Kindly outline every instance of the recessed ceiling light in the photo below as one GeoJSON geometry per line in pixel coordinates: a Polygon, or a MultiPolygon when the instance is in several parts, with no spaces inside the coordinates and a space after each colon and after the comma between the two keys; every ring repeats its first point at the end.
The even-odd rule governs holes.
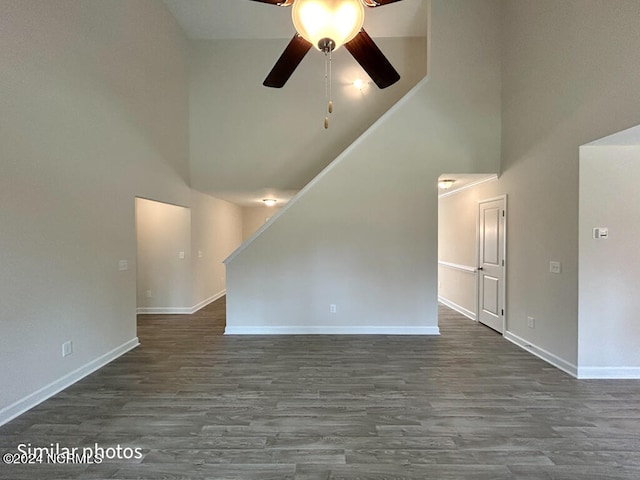
{"type": "Polygon", "coordinates": [[[455,180],[451,179],[444,179],[438,182],[438,187],[441,189],[446,190],[452,187],[452,186],[455,182],[455,180]]]}
{"type": "Polygon", "coordinates": [[[264,204],[269,207],[270,207],[274,206],[277,202],[277,200],[275,199],[263,199],[264,204]]]}

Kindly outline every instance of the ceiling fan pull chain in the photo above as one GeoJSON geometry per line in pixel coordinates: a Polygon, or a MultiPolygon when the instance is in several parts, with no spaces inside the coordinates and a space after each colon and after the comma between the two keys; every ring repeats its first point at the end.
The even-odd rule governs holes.
{"type": "MultiPolygon", "coordinates": [[[[328,54],[326,50],[325,53],[325,99],[329,99],[329,105],[331,105],[330,96],[330,91],[329,68],[329,58],[330,53],[328,54]]],[[[328,115],[324,117],[324,128],[328,130],[329,122],[328,115]]],[[[329,113],[333,109],[329,106],[329,113]]]]}
{"type": "Polygon", "coordinates": [[[332,92],[332,51],[330,51],[329,54],[329,76],[328,81],[329,85],[328,88],[329,92],[328,103],[328,111],[330,115],[333,111],[332,92]]]}

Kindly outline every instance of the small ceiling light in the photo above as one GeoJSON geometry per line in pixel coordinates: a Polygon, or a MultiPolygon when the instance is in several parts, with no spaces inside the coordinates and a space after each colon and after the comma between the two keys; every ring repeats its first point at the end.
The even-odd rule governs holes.
{"type": "Polygon", "coordinates": [[[365,85],[365,83],[360,79],[356,79],[355,81],[354,79],[353,85],[357,90],[362,91],[365,85]]]}
{"type": "Polygon", "coordinates": [[[438,182],[438,187],[441,189],[446,190],[452,187],[452,186],[455,182],[455,180],[451,179],[444,179],[438,182]]]}
{"type": "Polygon", "coordinates": [[[263,199],[265,206],[270,207],[274,207],[277,202],[277,200],[275,199],[263,199]]]}

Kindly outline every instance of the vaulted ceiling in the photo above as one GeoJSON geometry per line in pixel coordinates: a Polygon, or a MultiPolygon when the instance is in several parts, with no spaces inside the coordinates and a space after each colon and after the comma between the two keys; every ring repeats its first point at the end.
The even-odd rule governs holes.
{"type": "Polygon", "coordinates": [[[261,204],[261,198],[273,197],[284,203],[351,144],[426,74],[426,39],[428,24],[428,0],[405,0],[382,7],[366,10],[365,27],[402,76],[401,81],[384,90],[366,83],[363,91],[357,91],[352,84],[355,79],[370,80],[344,48],[333,53],[332,92],[335,109],[330,118],[329,131],[322,127],[326,109],[324,56],[315,50],[310,51],[282,90],[263,87],[262,82],[294,33],[290,9],[248,0],[164,0],[190,40],[190,161],[192,186],[200,191],[245,206],[261,204]]]}

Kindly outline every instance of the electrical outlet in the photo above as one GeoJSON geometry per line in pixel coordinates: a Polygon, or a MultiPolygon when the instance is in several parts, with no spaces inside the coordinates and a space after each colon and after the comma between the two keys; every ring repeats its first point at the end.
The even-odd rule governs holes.
{"type": "Polygon", "coordinates": [[[67,341],[62,344],[62,357],[65,357],[73,353],[73,346],[72,341],[67,341]]]}
{"type": "Polygon", "coordinates": [[[527,319],[527,326],[532,329],[536,328],[535,327],[535,319],[532,317],[528,316],[527,319]]]}
{"type": "Polygon", "coordinates": [[[126,260],[119,260],[118,267],[119,271],[124,271],[128,270],[128,261],[126,260]]]}
{"type": "Polygon", "coordinates": [[[152,290],[147,290],[146,293],[146,298],[153,298],[152,290]]]}
{"type": "Polygon", "coordinates": [[[337,308],[336,304],[330,304],[330,313],[332,314],[336,314],[337,312],[337,308]]]}
{"type": "Polygon", "coordinates": [[[198,258],[203,258],[204,254],[203,256],[203,252],[202,250],[198,250],[198,258]]]}
{"type": "Polygon", "coordinates": [[[178,256],[180,260],[181,259],[185,259],[185,253],[184,251],[180,251],[178,256]]]}

